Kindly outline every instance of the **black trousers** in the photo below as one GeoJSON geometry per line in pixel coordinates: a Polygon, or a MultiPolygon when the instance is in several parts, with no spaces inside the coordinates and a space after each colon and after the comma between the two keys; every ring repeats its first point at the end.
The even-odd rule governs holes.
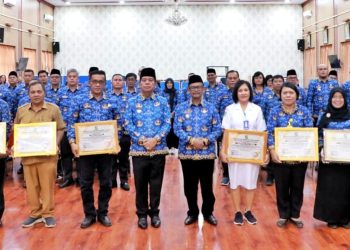
{"type": "Polygon", "coordinates": [[[63,171],[63,176],[64,180],[67,180],[72,179],[73,165],[73,158],[74,156],[71,150],[71,149],[67,136],[67,132],[65,132],[61,142],[61,159],[60,163],[62,167],[63,171]]]}
{"type": "Polygon", "coordinates": [[[121,150],[118,155],[115,156],[112,168],[112,181],[116,181],[117,172],[119,171],[120,182],[128,182],[128,170],[130,169],[129,154],[130,149],[131,139],[129,135],[123,135],[120,140],[120,144],[121,150]]]}
{"type": "Polygon", "coordinates": [[[187,215],[197,217],[199,213],[199,209],[197,203],[198,185],[200,182],[202,195],[203,202],[201,211],[204,217],[211,215],[214,209],[215,197],[213,193],[213,184],[214,160],[181,160],[183,174],[184,180],[184,190],[188,205],[189,211],[188,209],[187,215]]]}
{"type": "Polygon", "coordinates": [[[273,164],[273,170],[275,178],[276,189],[277,205],[280,218],[285,219],[292,218],[300,218],[300,211],[302,206],[303,200],[303,191],[304,187],[305,175],[307,167],[307,163],[301,163],[293,165],[289,164],[273,164]]]}
{"type": "Polygon", "coordinates": [[[152,157],[146,156],[132,157],[136,192],[136,203],[137,213],[138,217],[145,217],[148,215],[153,216],[159,214],[159,208],[161,192],[162,185],[164,172],[165,162],[165,155],[158,155],[152,157]],[[148,189],[150,194],[150,204],[148,204],[148,189]]]}
{"type": "Polygon", "coordinates": [[[0,161],[0,221],[4,212],[5,206],[4,194],[3,190],[4,186],[5,173],[6,169],[6,160],[5,158],[1,158],[0,161]]]}
{"type": "Polygon", "coordinates": [[[87,217],[104,216],[108,214],[108,206],[112,193],[112,182],[111,173],[112,171],[113,155],[103,154],[102,155],[80,156],[77,163],[79,166],[80,187],[84,210],[85,216],[87,217]],[[93,189],[94,175],[96,167],[98,172],[99,182],[98,209],[96,211],[94,204],[94,196],[93,189]]]}

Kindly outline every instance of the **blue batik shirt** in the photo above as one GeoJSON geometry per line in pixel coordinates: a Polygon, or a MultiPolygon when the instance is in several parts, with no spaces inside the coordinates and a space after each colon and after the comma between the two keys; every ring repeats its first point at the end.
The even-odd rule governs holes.
{"type": "Polygon", "coordinates": [[[207,101],[213,104],[217,110],[219,110],[218,101],[220,96],[224,95],[226,93],[227,89],[227,88],[224,84],[220,83],[217,83],[212,87],[209,83],[203,95],[206,101],[207,101]]]}
{"type": "Polygon", "coordinates": [[[12,124],[11,115],[9,106],[4,100],[0,99],[0,122],[5,122],[6,124],[6,135],[7,139],[9,138],[12,124]]]}
{"type": "Polygon", "coordinates": [[[67,123],[68,118],[69,114],[69,109],[72,105],[76,96],[89,93],[86,88],[81,88],[79,87],[74,90],[72,90],[67,86],[63,86],[65,87],[60,88],[57,94],[57,104],[59,107],[64,121],[67,123]]]}
{"type": "Polygon", "coordinates": [[[216,158],[215,143],[217,139],[222,133],[221,126],[220,117],[214,105],[204,100],[202,100],[201,104],[197,105],[192,104],[192,100],[180,104],[175,108],[174,132],[179,138],[179,151],[178,155],[179,159],[190,159],[197,160],[214,159],[216,158]],[[189,143],[192,138],[201,138],[208,139],[208,144],[202,150],[193,149],[189,143]]]}
{"type": "Polygon", "coordinates": [[[233,104],[233,89],[226,89],[226,90],[223,95],[219,96],[218,103],[220,118],[220,122],[221,120],[222,122],[226,107],[232,104],[233,104]]]}
{"type": "Polygon", "coordinates": [[[102,99],[98,100],[89,92],[84,94],[75,96],[71,106],[70,107],[68,112],[67,127],[67,136],[70,142],[75,140],[75,133],[74,124],[77,123],[89,122],[104,121],[114,120],[120,115],[116,106],[110,100],[104,92],[102,99]]]}
{"type": "Polygon", "coordinates": [[[276,127],[289,127],[287,126],[296,127],[313,127],[313,119],[311,113],[308,108],[296,104],[294,112],[290,113],[285,111],[281,103],[279,105],[272,109],[270,113],[267,121],[268,141],[268,146],[270,147],[275,145],[274,135],[274,131],[276,127]]]}
{"type": "Polygon", "coordinates": [[[264,87],[262,92],[257,92],[255,87],[254,89],[253,87],[253,103],[259,106],[263,109],[264,105],[264,93],[269,94],[273,94],[272,90],[270,88],[266,87],[264,87]]]}
{"type": "Polygon", "coordinates": [[[267,92],[269,91],[267,91],[263,93],[262,107],[261,107],[266,121],[269,116],[269,114],[273,108],[280,105],[281,103],[280,97],[273,91],[267,92]]]}
{"type": "Polygon", "coordinates": [[[118,114],[116,118],[117,122],[118,132],[119,139],[121,139],[121,136],[124,134],[128,134],[124,127],[123,126],[124,122],[124,118],[126,110],[127,103],[130,96],[122,92],[118,94],[113,91],[111,91],[107,93],[108,98],[110,99],[114,106],[115,105],[117,107],[119,115],[118,114]]]}
{"type": "Polygon", "coordinates": [[[50,85],[51,86],[47,86],[46,89],[46,96],[47,98],[52,100],[55,101],[55,104],[59,103],[58,102],[58,96],[59,90],[60,88],[55,89],[50,85]]]}
{"type": "Polygon", "coordinates": [[[170,120],[171,116],[170,109],[166,99],[159,95],[153,94],[149,97],[144,97],[141,93],[136,96],[128,100],[125,116],[124,126],[131,138],[130,156],[149,156],[167,154],[168,152],[166,141],[166,137],[170,130],[171,126],[170,120]],[[148,151],[143,145],[143,140],[147,138],[155,138],[159,141],[152,151],[148,151]]]}
{"type": "Polygon", "coordinates": [[[325,111],[327,107],[329,96],[332,89],[339,86],[337,81],[331,80],[326,80],[325,82],[318,80],[320,79],[316,79],[310,81],[307,93],[307,106],[311,112],[313,116],[319,116],[319,113],[325,111]]]}

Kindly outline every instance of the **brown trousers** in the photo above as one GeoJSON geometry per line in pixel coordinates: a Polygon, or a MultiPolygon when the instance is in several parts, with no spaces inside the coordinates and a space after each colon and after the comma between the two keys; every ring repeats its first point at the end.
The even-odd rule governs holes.
{"type": "Polygon", "coordinates": [[[27,193],[27,199],[30,211],[30,217],[36,218],[43,217],[52,217],[54,213],[54,191],[56,178],[57,164],[57,157],[52,157],[49,161],[32,164],[28,165],[24,165],[24,174],[26,183],[27,193]]]}

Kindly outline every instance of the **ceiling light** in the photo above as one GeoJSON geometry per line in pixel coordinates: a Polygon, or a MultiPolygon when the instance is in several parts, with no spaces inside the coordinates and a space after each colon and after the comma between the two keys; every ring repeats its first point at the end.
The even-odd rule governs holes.
{"type": "Polygon", "coordinates": [[[290,3],[292,1],[288,0],[285,0],[285,3],[290,3]]]}
{"type": "Polygon", "coordinates": [[[235,0],[230,0],[230,3],[235,3],[235,0]]]}
{"type": "Polygon", "coordinates": [[[120,4],[124,4],[126,2],[124,0],[120,0],[119,2],[120,4]]]}

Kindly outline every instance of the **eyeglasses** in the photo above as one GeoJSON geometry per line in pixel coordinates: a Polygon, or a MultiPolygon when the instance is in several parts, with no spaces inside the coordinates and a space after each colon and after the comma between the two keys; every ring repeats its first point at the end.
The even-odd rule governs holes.
{"type": "Polygon", "coordinates": [[[202,86],[192,86],[188,88],[191,90],[200,90],[204,87],[202,86]]]}
{"type": "Polygon", "coordinates": [[[105,82],[104,80],[92,80],[90,81],[91,83],[96,85],[97,84],[103,85],[105,82]]]}

